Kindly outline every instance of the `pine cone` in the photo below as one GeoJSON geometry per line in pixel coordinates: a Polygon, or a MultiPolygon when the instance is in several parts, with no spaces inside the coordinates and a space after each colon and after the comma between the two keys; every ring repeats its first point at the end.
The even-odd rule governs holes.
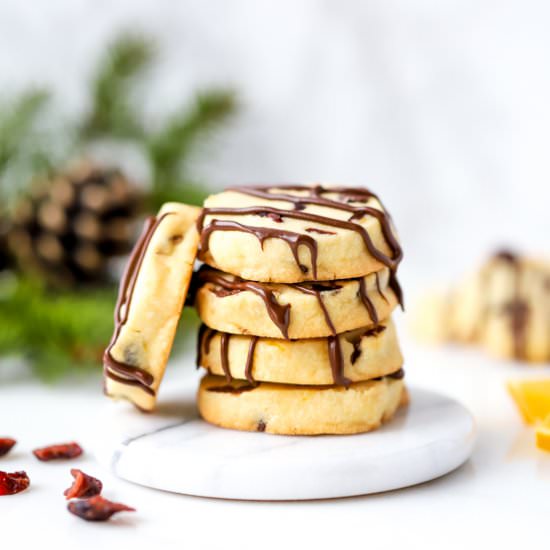
{"type": "Polygon", "coordinates": [[[7,235],[8,233],[8,225],[5,219],[0,218],[0,272],[10,267],[11,263],[11,256],[8,249],[7,235]]]}
{"type": "Polygon", "coordinates": [[[127,253],[131,247],[134,222],[139,211],[140,193],[118,170],[104,170],[87,164],[65,174],[57,176],[34,187],[28,197],[17,204],[7,238],[8,246],[22,271],[42,276],[49,284],[68,286],[83,283],[96,283],[105,281],[108,261],[111,257],[127,253]]]}

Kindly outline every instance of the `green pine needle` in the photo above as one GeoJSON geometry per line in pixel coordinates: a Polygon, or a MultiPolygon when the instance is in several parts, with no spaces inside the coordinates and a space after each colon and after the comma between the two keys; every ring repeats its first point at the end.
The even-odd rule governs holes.
{"type": "MultiPolygon", "coordinates": [[[[0,280],[0,356],[13,356],[25,359],[36,374],[44,380],[53,381],[68,373],[97,371],[102,365],[102,355],[111,337],[113,329],[113,312],[116,296],[115,289],[86,289],[50,292],[34,280],[3,276],[0,280]]],[[[185,309],[174,351],[180,351],[194,344],[187,336],[194,333],[199,320],[194,310],[185,309]]]]}
{"type": "Polygon", "coordinates": [[[14,355],[28,359],[32,369],[44,379],[54,379],[71,370],[100,365],[102,352],[109,340],[113,325],[112,316],[115,296],[114,289],[106,290],[67,291],[51,293],[35,281],[10,277],[3,277],[0,282],[0,356],[14,355]]]}
{"type": "Polygon", "coordinates": [[[141,118],[133,101],[132,92],[134,87],[150,66],[154,56],[154,50],[153,43],[142,36],[134,34],[124,34],[112,43],[104,57],[100,62],[92,79],[91,88],[91,108],[84,120],[80,131],[82,140],[95,139],[99,137],[124,138],[136,139],[142,137],[144,132],[141,122],[141,118]]]}

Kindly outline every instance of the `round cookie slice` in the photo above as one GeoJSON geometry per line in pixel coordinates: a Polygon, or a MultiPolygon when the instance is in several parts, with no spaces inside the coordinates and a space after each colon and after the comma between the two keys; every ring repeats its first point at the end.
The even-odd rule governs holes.
{"type": "Polygon", "coordinates": [[[221,377],[206,375],[201,382],[198,394],[198,405],[200,414],[207,422],[221,427],[249,431],[257,431],[275,434],[290,435],[354,434],[373,430],[392,418],[399,405],[406,403],[406,393],[402,377],[384,377],[378,380],[355,383],[348,388],[330,386],[326,387],[302,386],[262,383],[254,387],[242,382],[228,383],[221,377]]]}
{"type": "Polygon", "coordinates": [[[228,380],[235,379],[247,380],[251,383],[258,381],[300,385],[327,385],[338,384],[346,386],[353,382],[366,380],[387,375],[400,369],[403,362],[393,322],[390,320],[374,328],[360,329],[327,338],[292,340],[273,339],[216,332],[203,326],[199,335],[198,364],[216,375],[225,375],[228,380]]]}
{"type": "Polygon", "coordinates": [[[201,236],[199,257],[206,263],[221,270],[252,281],[292,283],[315,280],[331,280],[360,277],[386,266],[394,273],[402,257],[402,253],[390,217],[377,197],[366,188],[347,188],[295,185],[279,185],[271,187],[256,186],[231,188],[206,200],[204,209],[197,223],[201,236]]]}
{"type": "Polygon", "coordinates": [[[112,398],[129,400],[140,409],[148,412],[154,408],[156,401],[156,394],[162,379],[189,285],[198,245],[198,235],[195,222],[200,212],[199,208],[177,203],[166,203],[157,216],[148,219],[141,236],[134,248],[120,284],[119,294],[115,310],[115,330],[110,344],[104,354],[104,383],[105,393],[112,398]]]}
{"type": "Polygon", "coordinates": [[[387,319],[399,301],[390,284],[390,272],[387,267],[359,279],[340,280],[331,282],[289,284],[253,282],[203,266],[196,276],[198,286],[195,303],[201,319],[208,326],[219,331],[237,334],[252,334],[263,337],[300,339],[325,337],[355,329],[376,326],[381,319],[387,319]]]}

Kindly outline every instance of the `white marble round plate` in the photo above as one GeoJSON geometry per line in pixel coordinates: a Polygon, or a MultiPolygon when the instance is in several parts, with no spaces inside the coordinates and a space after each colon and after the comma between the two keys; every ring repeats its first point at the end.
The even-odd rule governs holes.
{"type": "Polygon", "coordinates": [[[192,395],[178,405],[162,403],[157,414],[145,415],[135,411],[125,404],[110,403],[100,423],[101,433],[95,443],[97,458],[121,478],[141,485],[183,494],[232,499],[263,500],[305,500],[353,496],[386,491],[409,486],[437,478],[459,467],[471,454],[475,438],[475,425],[470,413],[455,400],[428,391],[411,388],[411,405],[400,411],[390,423],[371,433],[347,436],[282,436],[226,430],[209,425],[197,416],[192,395]]]}

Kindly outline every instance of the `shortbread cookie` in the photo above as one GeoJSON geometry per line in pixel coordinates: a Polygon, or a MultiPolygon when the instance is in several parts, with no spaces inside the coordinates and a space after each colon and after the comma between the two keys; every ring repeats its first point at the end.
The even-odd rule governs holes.
{"type": "Polygon", "coordinates": [[[486,308],[482,315],[481,325],[485,317],[485,327],[481,329],[483,343],[488,350],[495,355],[503,357],[512,357],[522,360],[538,362],[550,361],[550,265],[535,260],[521,259],[510,254],[501,254],[494,261],[493,273],[486,275],[489,280],[485,282],[487,301],[486,308]]]}
{"type": "MultiPolygon", "coordinates": [[[[393,274],[403,256],[390,218],[375,195],[363,188],[324,188],[320,186],[281,185],[272,187],[238,187],[209,197],[205,202],[205,208],[197,223],[201,236],[199,257],[208,264],[221,270],[252,281],[293,283],[311,280],[331,280],[360,277],[388,266],[393,274]]],[[[397,285],[392,276],[391,285],[397,285]]]]}
{"type": "Polygon", "coordinates": [[[207,375],[202,379],[198,394],[198,405],[200,413],[206,421],[222,427],[240,430],[266,432],[274,434],[291,435],[350,434],[372,431],[392,417],[401,403],[406,400],[402,372],[398,371],[394,375],[371,381],[355,383],[348,388],[330,386],[326,387],[282,385],[281,384],[261,383],[255,387],[242,382],[228,383],[221,377],[207,375]]]}
{"type": "Polygon", "coordinates": [[[246,281],[238,277],[203,266],[197,275],[198,288],[195,302],[199,315],[205,324],[214,329],[235,334],[251,334],[264,337],[281,338],[318,338],[359,328],[375,326],[380,320],[388,318],[397,304],[397,298],[390,286],[390,271],[386,267],[363,278],[319,283],[300,283],[292,285],[246,281]]]}
{"type": "Polygon", "coordinates": [[[327,338],[292,340],[286,340],[220,333],[204,327],[200,332],[198,364],[216,375],[224,375],[229,379],[246,379],[251,382],[262,381],[286,384],[327,385],[337,384],[348,385],[352,382],[361,381],[386,375],[401,368],[403,361],[393,323],[391,320],[374,328],[360,329],[327,338]]]}
{"type": "Polygon", "coordinates": [[[521,257],[506,251],[496,254],[477,272],[468,277],[454,289],[445,294],[434,295],[418,306],[417,331],[423,334],[427,332],[438,339],[481,344],[495,356],[536,362],[550,361],[550,264],[521,257]]]}
{"type": "Polygon", "coordinates": [[[119,295],[115,311],[115,329],[111,342],[104,355],[104,381],[106,394],[113,398],[129,400],[139,408],[148,411],[154,409],[158,387],[162,379],[191,277],[199,239],[195,223],[200,212],[199,208],[176,203],[168,203],[163,206],[158,215],[148,220],[143,232],[132,253],[120,285],[119,295]]]}

